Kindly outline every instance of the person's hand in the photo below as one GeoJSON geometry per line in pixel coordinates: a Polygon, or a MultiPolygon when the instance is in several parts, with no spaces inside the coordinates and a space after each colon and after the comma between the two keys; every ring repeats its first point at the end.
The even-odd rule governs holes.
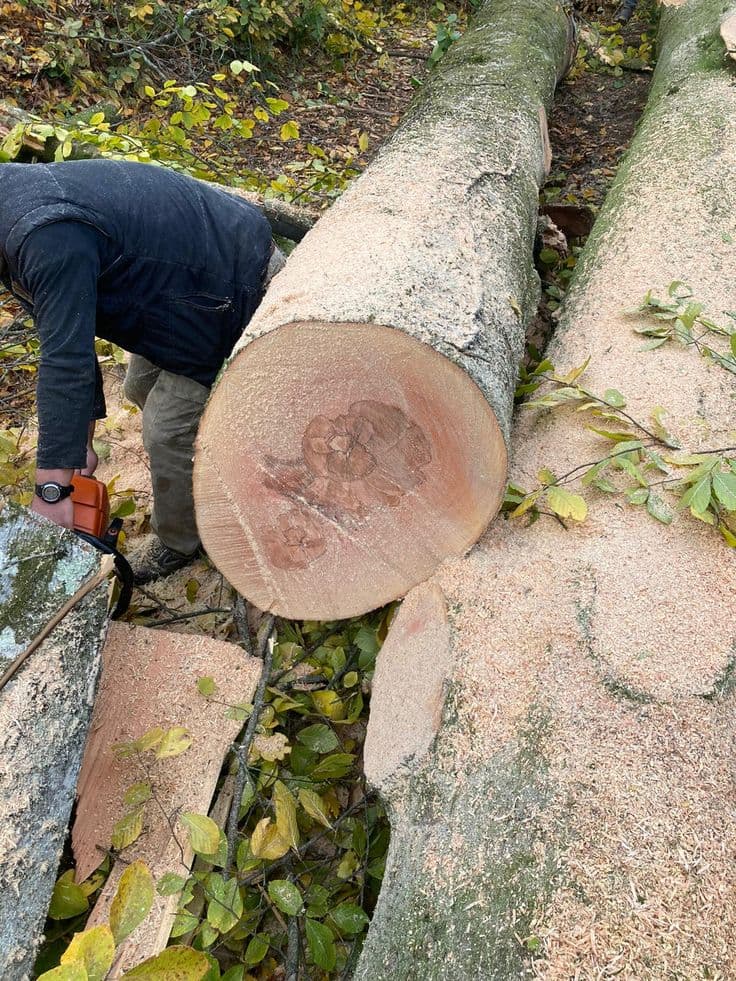
{"type": "Polygon", "coordinates": [[[78,472],[83,476],[92,477],[98,465],[99,461],[98,455],[90,443],[87,450],[86,466],[78,472]]]}
{"type": "Polygon", "coordinates": [[[30,509],[63,527],[71,529],[74,527],[74,509],[72,499],[68,497],[61,501],[54,503],[49,503],[44,501],[35,494],[30,509]]]}

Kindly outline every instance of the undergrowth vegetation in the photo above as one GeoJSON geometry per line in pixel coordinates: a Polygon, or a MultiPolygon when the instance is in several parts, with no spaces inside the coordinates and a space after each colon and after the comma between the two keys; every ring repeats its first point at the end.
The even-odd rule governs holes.
{"type": "Polygon", "coordinates": [[[134,741],[116,747],[117,755],[128,763],[131,780],[113,835],[113,851],[97,873],[78,885],[71,869],[60,876],[52,900],[47,945],[37,966],[50,968],[44,981],[77,979],[77,975],[56,974],[52,964],[83,965],[89,978],[105,978],[117,945],[147,917],[156,896],[180,895],[168,951],[124,976],[147,978],[169,977],[155,972],[177,967],[181,981],[243,981],[281,977],[339,977],[356,963],[383,875],[390,829],[383,809],[361,775],[361,754],[366,728],[366,705],[376,657],[391,618],[391,608],[340,624],[267,622],[261,632],[259,648],[265,671],[252,703],[230,705],[222,701],[214,679],[203,675],[198,681],[199,696],[216,704],[228,717],[248,723],[236,746],[219,791],[231,811],[222,828],[205,814],[179,813],[173,817],[173,832],[182,847],[189,843],[198,859],[188,880],[168,869],[155,880],[143,862],[129,864],[119,884],[108,924],[84,930],[87,915],[106,878],[112,857],[139,839],[158,806],[157,786],[169,760],[192,749],[186,726],[150,730],[134,741]]]}

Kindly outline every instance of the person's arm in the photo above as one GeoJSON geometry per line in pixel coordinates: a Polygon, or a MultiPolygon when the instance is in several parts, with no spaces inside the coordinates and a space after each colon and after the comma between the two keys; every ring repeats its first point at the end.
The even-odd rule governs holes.
{"type": "MultiPolygon", "coordinates": [[[[35,325],[41,342],[41,358],[38,376],[37,399],[39,426],[36,484],[54,481],[68,486],[74,471],[86,469],[90,422],[94,416],[96,381],[95,333],[98,277],[100,268],[98,232],[86,225],[72,222],[59,222],[31,232],[20,251],[18,269],[21,285],[32,295],[35,325]]],[[[50,505],[35,495],[32,509],[65,527],[73,527],[73,508],[70,498],[50,505]]]]}

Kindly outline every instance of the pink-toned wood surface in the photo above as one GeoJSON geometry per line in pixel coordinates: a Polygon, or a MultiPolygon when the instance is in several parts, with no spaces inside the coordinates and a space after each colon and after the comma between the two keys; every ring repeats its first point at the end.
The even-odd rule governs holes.
{"type": "Polygon", "coordinates": [[[499,507],[505,483],[506,447],[498,423],[479,387],[458,365],[401,331],[369,324],[293,324],[259,338],[230,364],[206,410],[200,429],[194,469],[198,527],[208,554],[235,587],[261,609],[295,617],[334,619],[362,613],[405,593],[423,579],[448,555],[459,556],[475,541],[499,507]]]}
{"type": "MultiPolygon", "coordinates": [[[[143,835],[120,854],[88,925],[106,921],[119,878],[128,863],[139,858],[149,866],[156,880],[167,871],[186,876],[192,860],[186,833],[176,819],[183,810],[207,814],[225,756],[242,723],[227,718],[227,705],[250,701],[262,666],[233,644],[189,634],[180,634],[112,623],[103,653],[103,671],[79,781],[77,815],[72,834],[78,881],[87,877],[100,863],[110,843],[113,826],[129,810],[122,800],[129,786],[140,781],[150,782],[155,796],[146,805],[143,835]],[[135,739],[155,727],[186,727],[192,738],[192,746],[180,756],[154,761],[152,752],[140,758],[117,759],[112,749],[116,744],[135,739]],[[196,688],[199,677],[212,676],[218,689],[210,700],[203,697],[196,688]]],[[[119,948],[111,978],[161,949],[168,938],[178,898],[156,896],[151,914],[119,948]]]]}

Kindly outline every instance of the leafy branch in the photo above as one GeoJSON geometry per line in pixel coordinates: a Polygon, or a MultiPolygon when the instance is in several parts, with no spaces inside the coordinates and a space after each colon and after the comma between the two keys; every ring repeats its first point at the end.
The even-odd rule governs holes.
{"type": "MultiPolygon", "coordinates": [[[[614,446],[597,459],[578,465],[560,476],[545,467],[537,474],[538,486],[530,491],[511,483],[507,489],[502,511],[513,520],[526,514],[532,522],[544,514],[563,520],[585,521],[589,506],[582,494],[570,492],[565,485],[577,483],[607,494],[622,495],[630,505],[644,506],[652,517],[665,524],[671,523],[675,513],[658,492],[670,492],[676,510],[688,509],[693,517],[715,527],[731,547],[736,547],[736,459],[734,446],[693,453],[679,453],[680,445],[664,425],[665,410],[659,406],[651,411],[651,421],[646,425],[625,411],[626,399],[617,389],[607,389],[601,397],[578,383],[590,360],[564,375],[557,373],[551,362],[545,359],[535,366],[523,368],[517,396],[531,395],[546,385],[545,392],[523,403],[523,408],[555,410],[574,406],[576,412],[607,421],[605,425],[587,425],[588,430],[614,446]]],[[[700,320],[712,332],[700,309],[686,316],[686,324],[700,320]]],[[[703,351],[700,336],[691,341],[707,357],[713,357],[710,349],[703,351]]],[[[734,345],[733,332],[716,329],[716,333],[726,333],[734,345]]],[[[657,347],[669,338],[657,337],[657,347]]],[[[674,326],[660,329],[676,331],[674,326]]]]}

